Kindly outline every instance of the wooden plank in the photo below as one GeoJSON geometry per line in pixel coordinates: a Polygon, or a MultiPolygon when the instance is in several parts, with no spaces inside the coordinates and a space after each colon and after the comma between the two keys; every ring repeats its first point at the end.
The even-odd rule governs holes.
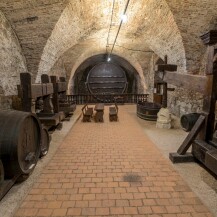
{"type": "Polygon", "coordinates": [[[213,62],[214,52],[214,48],[213,46],[210,46],[207,48],[208,52],[207,60],[206,64],[205,73],[207,75],[212,75],[213,73],[213,62]]]}
{"type": "Polygon", "coordinates": [[[58,92],[62,92],[66,91],[67,87],[66,89],[66,82],[58,82],[57,84],[58,88],[58,92]]]}
{"type": "Polygon", "coordinates": [[[21,85],[17,85],[18,97],[22,99],[23,98],[23,94],[22,90],[21,85]]]}
{"type": "Polygon", "coordinates": [[[44,96],[43,95],[43,88],[41,84],[32,84],[31,87],[31,97],[29,98],[36,99],[38,97],[44,96]]]}
{"type": "Polygon", "coordinates": [[[51,83],[50,78],[47,74],[42,74],[41,77],[41,82],[44,83],[51,83]]]}
{"type": "Polygon", "coordinates": [[[54,112],[57,113],[60,111],[59,108],[59,104],[58,89],[58,85],[57,76],[50,76],[51,81],[53,86],[53,89],[54,91],[52,100],[54,108],[54,112]]]}
{"type": "Polygon", "coordinates": [[[42,91],[44,97],[47,93],[47,85],[45,84],[41,84],[42,86],[42,91]]]}
{"type": "Polygon", "coordinates": [[[215,44],[217,43],[217,30],[211,30],[200,36],[200,38],[204,41],[202,42],[206,45],[210,45],[215,44]]]}
{"type": "Polygon", "coordinates": [[[66,78],[64,77],[59,77],[59,81],[62,82],[66,82],[66,78]]]}
{"type": "Polygon", "coordinates": [[[20,83],[22,94],[22,105],[23,111],[30,112],[32,111],[32,107],[31,94],[31,75],[28,73],[20,73],[20,79],[21,85],[20,83]]]}
{"type": "Polygon", "coordinates": [[[181,146],[179,148],[177,152],[178,154],[183,155],[186,153],[189,148],[196,137],[200,131],[203,124],[205,120],[205,116],[201,115],[200,116],[192,129],[186,138],[183,142],[181,146]]]}
{"type": "Polygon", "coordinates": [[[208,83],[208,79],[210,79],[206,76],[192,75],[188,74],[184,74],[173,72],[165,72],[164,78],[163,80],[168,83],[171,84],[175,85],[175,86],[192,90],[203,94],[206,93],[207,89],[209,88],[208,83]]]}
{"type": "Polygon", "coordinates": [[[171,92],[175,91],[175,88],[167,88],[167,91],[171,91],[171,92]]]}
{"type": "Polygon", "coordinates": [[[159,71],[168,71],[173,72],[177,71],[177,65],[167,64],[159,64],[158,66],[157,64],[158,70],[159,71]]]}
{"type": "Polygon", "coordinates": [[[206,76],[209,78],[207,93],[204,97],[203,107],[203,111],[208,114],[207,120],[207,124],[205,137],[206,141],[212,140],[212,136],[214,132],[215,120],[216,105],[217,91],[217,64],[214,64],[213,61],[214,57],[217,53],[217,50],[211,49],[209,49],[210,54],[209,63],[210,64],[213,66],[209,69],[212,70],[209,75],[206,76]]]}
{"type": "Polygon", "coordinates": [[[54,93],[53,84],[51,83],[47,83],[46,86],[46,94],[49,95],[54,93]]]}

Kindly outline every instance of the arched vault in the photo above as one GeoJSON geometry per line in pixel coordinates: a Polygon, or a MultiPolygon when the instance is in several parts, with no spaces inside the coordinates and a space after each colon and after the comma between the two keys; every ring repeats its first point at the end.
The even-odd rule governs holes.
{"type": "MultiPolygon", "coordinates": [[[[51,73],[58,61],[64,57],[68,50],[78,47],[82,44],[86,47],[81,51],[86,54],[91,52],[94,53],[105,51],[107,43],[109,44],[108,51],[111,49],[120,21],[120,15],[123,13],[126,1],[122,0],[115,0],[112,23],[111,22],[112,6],[113,0],[83,0],[79,1],[71,0],[46,0],[42,1],[34,0],[21,0],[11,1],[7,0],[0,2],[0,9],[6,17],[16,35],[26,62],[27,69],[34,77],[39,79],[42,73],[51,73]],[[96,46],[92,46],[91,38],[97,42],[96,46]],[[109,28],[110,33],[108,38],[109,28]]],[[[203,57],[205,53],[205,47],[200,40],[199,36],[206,31],[217,26],[217,7],[216,0],[202,0],[198,1],[192,0],[131,0],[127,12],[128,22],[123,25],[117,40],[114,53],[122,53],[123,57],[133,56],[140,65],[144,73],[148,66],[141,61],[144,54],[143,51],[150,50],[163,59],[167,54],[169,63],[178,64],[178,72],[198,74],[203,61],[203,57]]],[[[74,53],[71,59],[75,59],[76,56],[80,57],[82,53],[74,53]]],[[[72,71],[73,65],[69,71],[72,71]]]]}
{"type": "MultiPolygon", "coordinates": [[[[72,49],[82,44],[85,49],[81,49],[83,53],[77,52],[69,52],[73,63],[76,65],[81,60],[74,61],[75,57],[85,56],[88,53],[100,53],[105,52],[107,43],[109,44],[108,51],[111,49],[118,27],[120,20],[120,15],[124,9],[125,5],[125,2],[121,0],[117,0],[114,7],[114,14],[109,36],[108,35],[110,24],[112,1],[98,1],[71,1],[64,11],[54,29],[44,49],[39,67],[37,80],[40,80],[40,75],[43,73],[49,73],[59,59],[63,59],[68,50],[72,49]]],[[[181,35],[168,5],[165,0],[153,1],[155,0],[131,0],[130,3],[127,14],[129,18],[128,22],[122,26],[114,51],[116,54],[121,53],[124,58],[129,59],[130,55],[132,60],[132,50],[137,50],[133,56],[139,59],[135,62],[140,62],[139,60],[144,55],[144,51],[153,51],[159,56],[163,58],[165,54],[168,55],[170,62],[173,63],[178,64],[180,72],[186,73],[186,63],[185,52],[181,35]],[[141,50],[140,54],[138,50],[141,50]]],[[[72,73],[73,71],[75,66],[72,66],[72,73]]],[[[147,64],[144,68],[148,68],[147,64]]]]}

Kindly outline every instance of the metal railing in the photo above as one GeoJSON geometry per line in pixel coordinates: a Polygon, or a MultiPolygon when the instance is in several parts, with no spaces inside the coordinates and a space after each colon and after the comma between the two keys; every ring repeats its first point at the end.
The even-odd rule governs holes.
{"type": "Polygon", "coordinates": [[[93,103],[97,103],[101,102],[106,103],[115,103],[113,102],[122,103],[134,103],[136,104],[141,101],[144,102],[146,102],[148,98],[148,94],[108,94],[90,95],[82,94],[79,94],[75,95],[67,95],[67,98],[69,102],[74,102],[79,105],[80,104],[93,103]]]}

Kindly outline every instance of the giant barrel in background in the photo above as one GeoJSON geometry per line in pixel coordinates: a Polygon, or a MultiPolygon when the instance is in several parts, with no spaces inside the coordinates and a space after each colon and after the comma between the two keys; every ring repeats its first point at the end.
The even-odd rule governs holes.
{"type": "Polygon", "coordinates": [[[4,167],[5,177],[8,178],[12,178],[18,175],[27,175],[31,173],[37,163],[39,156],[40,152],[41,132],[41,127],[37,117],[31,113],[16,111],[0,111],[0,127],[1,125],[0,134],[0,158],[2,161],[4,167]]]}
{"type": "Polygon", "coordinates": [[[100,97],[99,95],[114,94],[123,94],[125,91],[127,87],[127,78],[124,70],[119,66],[111,63],[103,62],[93,67],[90,71],[87,78],[87,86],[89,91],[93,96],[97,96],[98,99],[104,99],[104,97],[100,97]]]}
{"type": "Polygon", "coordinates": [[[185,130],[187,132],[191,131],[191,130],[195,124],[198,119],[200,115],[199,113],[189,113],[191,114],[187,114],[182,116],[180,121],[181,123],[181,125],[184,131],[185,130]]]}

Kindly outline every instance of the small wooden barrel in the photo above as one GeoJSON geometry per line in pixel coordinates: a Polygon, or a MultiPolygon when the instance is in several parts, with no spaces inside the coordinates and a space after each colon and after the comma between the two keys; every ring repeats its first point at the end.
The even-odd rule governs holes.
{"type": "Polygon", "coordinates": [[[42,157],[46,155],[47,155],[49,149],[50,141],[50,139],[51,141],[50,136],[47,129],[43,128],[42,129],[42,134],[41,132],[42,136],[41,145],[40,157],[42,157]]]}
{"type": "Polygon", "coordinates": [[[180,122],[181,120],[181,125],[184,131],[185,130],[187,132],[191,131],[191,130],[195,124],[198,119],[200,115],[201,114],[195,113],[190,113],[192,114],[187,114],[182,116],[180,122]]]}
{"type": "Polygon", "coordinates": [[[0,161],[0,187],[1,185],[1,184],[4,180],[4,170],[3,165],[1,159],[0,161]]]}
{"type": "Polygon", "coordinates": [[[37,117],[30,113],[18,111],[12,110],[14,111],[8,111],[0,112],[0,124],[1,128],[0,133],[0,157],[4,166],[5,178],[12,178],[18,175],[26,175],[31,173],[37,163],[39,156],[40,152],[41,134],[41,127],[37,117]]]}

